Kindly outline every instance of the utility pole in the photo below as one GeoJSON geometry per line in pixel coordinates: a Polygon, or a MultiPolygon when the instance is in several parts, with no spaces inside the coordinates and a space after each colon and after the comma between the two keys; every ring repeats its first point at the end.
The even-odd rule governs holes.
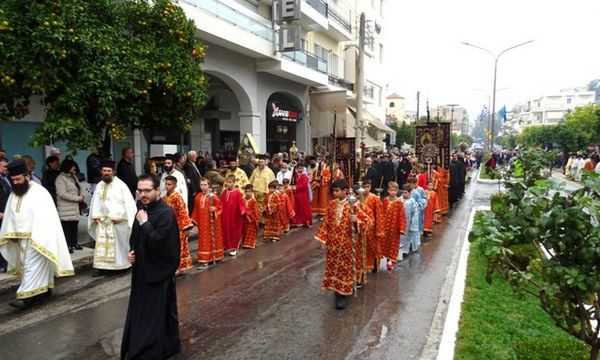
{"type": "MultiPolygon", "coordinates": [[[[360,14],[359,37],[358,61],[357,68],[357,98],[356,121],[357,124],[356,129],[360,130],[360,145],[361,155],[359,167],[359,174],[362,173],[364,167],[365,149],[365,127],[363,116],[363,105],[364,81],[364,57],[365,35],[365,14],[364,12],[360,14]]],[[[356,137],[358,141],[358,136],[356,136],[356,137]]]]}

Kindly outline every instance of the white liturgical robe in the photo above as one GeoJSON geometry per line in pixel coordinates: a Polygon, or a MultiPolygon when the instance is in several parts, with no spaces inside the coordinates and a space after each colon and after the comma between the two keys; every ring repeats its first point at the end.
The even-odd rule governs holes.
{"type": "Polygon", "coordinates": [[[93,268],[103,270],[118,270],[132,267],[127,258],[129,250],[129,239],[133,223],[137,210],[135,202],[126,184],[115,176],[110,183],[99,181],[91,201],[88,223],[88,231],[90,235],[96,242],[94,255],[93,268]]]}
{"type": "Polygon", "coordinates": [[[51,196],[45,188],[34,182],[30,181],[29,190],[23,196],[17,196],[13,193],[9,196],[0,232],[0,251],[8,263],[7,273],[21,277],[21,283],[17,291],[17,299],[26,299],[46,292],[54,286],[54,276],[70,276],[75,274],[58,214],[51,196]]]}

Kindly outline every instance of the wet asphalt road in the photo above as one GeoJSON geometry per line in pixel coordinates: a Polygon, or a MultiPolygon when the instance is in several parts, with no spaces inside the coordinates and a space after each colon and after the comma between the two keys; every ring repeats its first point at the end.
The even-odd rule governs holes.
{"type": "MultiPolygon", "coordinates": [[[[368,282],[355,299],[350,297],[345,311],[334,310],[333,293],[320,290],[324,264],[324,252],[313,238],[319,222],[311,229],[297,229],[277,243],[266,243],[254,250],[244,251],[237,257],[206,271],[193,271],[177,280],[180,327],[183,350],[178,358],[185,359],[414,359],[421,358],[452,257],[458,241],[462,241],[471,208],[488,204],[489,195],[498,190],[497,185],[472,184],[468,186],[465,196],[450,216],[435,228],[434,236],[422,245],[421,249],[391,271],[381,270],[376,274],[369,274],[368,282]]],[[[129,275],[101,279],[92,292],[85,287],[59,297],[35,310],[36,316],[11,312],[0,314],[0,322],[15,329],[0,333],[0,354],[2,359],[113,359],[118,352],[127,305],[129,275]],[[29,316],[33,318],[19,327],[19,322],[29,316]]]]}

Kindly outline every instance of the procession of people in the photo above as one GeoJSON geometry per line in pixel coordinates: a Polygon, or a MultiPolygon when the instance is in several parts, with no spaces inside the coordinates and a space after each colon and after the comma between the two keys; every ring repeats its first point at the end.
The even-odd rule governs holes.
{"type": "MultiPolygon", "coordinates": [[[[435,227],[464,193],[465,176],[463,154],[454,154],[448,168],[431,164],[419,164],[414,154],[406,152],[367,153],[364,159],[356,162],[356,171],[327,157],[306,155],[302,152],[255,155],[242,165],[237,157],[224,158],[219,169],[210,155],[200,152],[166,154],[162,164],[148,163],[145,174],[138,177],[130,163],[134,153],[127,147],[116,170],[114,160],[94,158],[92,171],[95,179],[87,224],[89,233],[95,244],[92,276],[107,276],[133,269],[131,298],[123,341],[122,358],[133,358],[142,354],[159,357],[179,351],[176,301],[175,278],[196,268],[204,270],[240,253],[240,249],[254,249],[261,238],[265,242],[282,242],[293,227],[318,227],[315,237],[325,249],[325,269],[321,289],[333,291],[337,310],[346,308],[346,298],[367,285],[368,273],[394,269],[397,263],[406,259],[435,231],[435,227]],[[197,227],[197,262],[195,266],[189,246],[190,229],[197,227]],[[161,298],[162,304],[153,303],[147,296],[161,298]],[[148,319],[144,313],[161,309],[148,319]]],[[[55,179],[46,188],[36,183],[24,159],[9,161],[0,157],[0,184],[7,200],[0,219],[0,252],[6,260],[7,271],[22,278],[16,298],[10,305],[22,310],[41,303],[51,296],[55,276],[75,275],[69,254],[79,249],[76,228],[85,207],[74,160],[51,155],[44,175],[55,179]],[[74,212],[72,219],[64,209],[72,208],[74,212]]]]}

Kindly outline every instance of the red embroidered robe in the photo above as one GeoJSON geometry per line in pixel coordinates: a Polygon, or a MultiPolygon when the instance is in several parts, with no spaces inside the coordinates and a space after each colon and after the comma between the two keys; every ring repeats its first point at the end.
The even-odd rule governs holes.
{"type": "Polygon", "coordinates": [[[427,190],[426,192],[427,196],[427,204],[425,209],[424,226],[424,232],[433,232],[433,224],[437,215],[440,211],[437,193],[435,191],[431,191],[427,190]]]}
{"type": "Polygon", "coordinates": [[[208,194],[198,193],[195,198],[195,203],[192,215],[192,220],[198,225],[198,263],[207,263],[214,261],[222,260],[224,256],[221,218],[222,210],[222,205],[216,193],[213,199],[213,205],[216,209],[212,217],[210,211],[210,201],[208,194]]]}
{"type": "Polygon", "coordinates": [[[193,264],[188,242],[188,237],[185,232],[193,227],[193,223],[188,214],[188,210],[180,193],[175,191],[170,195],[167,194],[163,196],[163,200],[172,208],[176,216],[179,229],[180,245],[180,263],[177,272],[179,272],[193,268],[193,264]]]}
{"type": "Polygon", "coordinates": [[[362,273],[362,252],[363,244],[360,240],[372,223],[368,215],[355,203],[355,211],[357,216],[356,231],[356,236],[352,237],[352,230],[350,218],[351,214],[351,209],[346,199],[341,201],[336,199],[330,202],[324,218],[316,235],[316,239],[325,243],[326,251],[326,266],[321,289],[331,290],[343,295],[352,295],[354,282],[358,282],[362,273]]]}
{"type": "Polygon", "coordinates": [[[276,192],[270,193],[266,193],[264,198],[263,213],[265,221],[263,235],[265,239],[269,238],[272,239],[279,240],[282,231],[281,227],[280,214],[280,195],[276,192]]]}
{"type": "Polygon", "coordinates": [[[382,226],[380,242],[381,250],[381,255],[394,262],[397,261],[400,243],[400,238],[406,229],[406,218],[403,204],[400,198],[391,201],[389,197],[386,197],[383,202],[382,209],[383,215],[383,221],[379,224],[382,226]]]}
{"type": "Polygon", "coordinates": [[[255,248],[258,232],[258,227],[260,215],[259,213],[258,202],[253,196],[252,198],[245,200],[246,214],[244,218],[243,229],[243,240],[242,247],[247,248],[255,248]]]}
{"type": "Polygon", "coordinates": [[[225,250],[238,250],[242,239],[242,232],[244,216],[246,211],[242,193],[239,189],[235,188],[231,190],[224,189],[220,199],[223,206],[223,210],[221,219],[223,231],[223,237],[225,250]]]}

